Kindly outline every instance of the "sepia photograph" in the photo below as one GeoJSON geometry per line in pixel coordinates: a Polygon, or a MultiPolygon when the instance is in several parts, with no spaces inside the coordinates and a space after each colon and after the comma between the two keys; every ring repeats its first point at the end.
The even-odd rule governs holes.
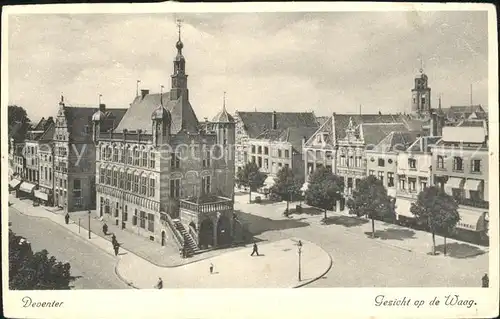
{"type": "MultiPolygon", "coordinates": [[[[363,316],[375,315],[377,310],[427,311],[455,318],[498,313],[498,60],[495,9],[486,5],[430,8],[374,6],[312,10],[306,4],[275,12],[255,4],[233,11],[222,4],[191,11],[183,4],[157,10],[146,5],[89,7],[75,5],[27,6],[2,12],[2,241],[3,291],[13,296],[6,305],[28,317],[85,316],[89,298],[132,310],[124,297],[163,300],[167,294],[206,294],[214,289],[225,295],[252,293],[253,289],[268,288],[267,304],[276,306],[276,298],[289,299],[291,310],[301,294],[324,294],[321,303],[329,303],[325,288],[335,288],[335,298],[355,298],[357,289],[374,288],[364,300],[367,308],[363,316]],[[420,301],[408,292],[429,288],[420,301]]],[[[330,317],[355,304],[335,300],[338,310],[330,308],[330,317]]],[[[252,306],[255,301],[248,296],[233,308],[252,306]]],[[[102,317],[128,314],[109,310],[102,317]]],[[[212,317],[223,315],[210,308],[212,317]]],[[[148,316],[165,316],[160,313],[148,312],[148,316]]],[[[190,302],[186,295],[179,302],[190,302]]]]}

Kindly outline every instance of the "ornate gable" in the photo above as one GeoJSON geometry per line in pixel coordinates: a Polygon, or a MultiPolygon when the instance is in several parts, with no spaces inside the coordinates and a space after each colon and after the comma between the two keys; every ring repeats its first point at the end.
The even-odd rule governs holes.
{"type": "Polygon", "coordinates": [[[329,117],[311,137],[306,141],[305,146],[307,148],[332,148],[334,145],[333,122],[333,118],[329,117]]]}

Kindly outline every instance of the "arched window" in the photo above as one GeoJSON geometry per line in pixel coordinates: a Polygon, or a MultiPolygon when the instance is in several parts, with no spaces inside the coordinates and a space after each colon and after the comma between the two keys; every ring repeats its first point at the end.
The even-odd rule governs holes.
{"type": "Polygon", "coordinates": [[[140,194],[144,196],[147,196],[147,192],[148,182],[147,177],[143,172],[140,177],[140,184],[141,188],[140,190],[140,194]]]}
{"type": "Polygon", "coordinates": [[[100,169],[99,178],[99,182],[100,184],[104,184],[105,180],[105,170],[102,166],[100,169]]]}
{"type": "Polygon", "coordinates": [[[133,176],[131,171],[129,171],[125,174],[127,174],[127,177],[126,190],[131,191],[132,189],[132,184],[133,176]]]}
{"type": "Polygon", "coordinates": [[[118,170],[114,167],[113,166],[112,175],[112,186],[117,187],[118,183],[118,170]]]}
{"type": "Polygon", "coordinates": [[[118,162],[118,150],[117,146],[114,146],[113,149],[113,162],[118,162]]]}
{"type": "Polygon", "coordinates": [[[142,161],[141,166],[144,167],[148,167],[148,159],[147,152],[148,151],[144,150],[142,152],[142,161]]]}
{"type": "Polygon", "coordinates": [[[138,173],[136,171],[133,176],[133,192],[137,194],[139,191],[139,179],[140,177],[138,173]]]}
{"type": "Polygon", "coordinates": [[[107,169],[106,178],[106,183],[107,185],[111,185],[111,180],[112,172],[110,168],[107,169]]]}
{"type": "Polygon", "coordinates": [[[150,197],[154,197],[155,195],[155,175],[153,174],[152,173],[149,177],[149,185],[148,196],[150,197]]]}
{"type": "Polygon", "coordinates": [[[105,153],[106,147],[104,144],[102,147],[101,145],[100,154],[100,159],[101,161],[105,161],[106,158],[105,155],[106,157],[105,153]]]}
{"type": "Polygon", "coordinates": [[[138,147],[134,147],[134,166],[139,166],[139,162],[140,156],[139,149],[138,147]]]}
{"type": "Polygon", "coordinates": [[[154,151],[150,151],[149,156],[149,163],[150,161],[149,167],[151,168],[155,168],[155,155],[154,151]]]}

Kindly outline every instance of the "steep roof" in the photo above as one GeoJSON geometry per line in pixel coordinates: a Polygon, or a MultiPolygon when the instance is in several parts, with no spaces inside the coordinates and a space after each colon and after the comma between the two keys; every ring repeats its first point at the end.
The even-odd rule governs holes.
{"type": "Polygon", "coordinates": [[[99,109],[90,107],[75,107],[66,105],[64,108],[64,112],[67,123],[70,136],[70,140],[77,142],[82,142],[87,141],[91,138],[92,122],[92,115],[99,109]]]}
{"type": "Polygon", "coordinates": [[[40,143],[47,143],[52,141],[55,131],[55,125],[53,124],[51,124],[40,137],[39,140],[40,143]]]}
{"type": "MultiPolygon", "coordinates": [[[[264,131],[272,129],[272,120],[273,112],[237,112],[237,116],[241,119],[248,134],[250,138],[255,138],[264,131]]],[[[276,112],[277,130],[282,130],[289,127],[313,127],[318,128],[319,125],[313,112],[276,112]]]]}
{"type": "Polygon", "coordinates": [[[360,133],[360,137],[364,138],[365,145],[370,145],[374,147],[382,141],[386,137],[392,132],[408,132],[408,128],[405,124],[401,123],[362,123],[359,129],[360,133]]]}
{"type": "Polygon", "coordinates": [[[326,116],[320,116],[316,117],[316,118],[319,126],[323,125],[330,117],[326,116]]]}
{"type": "Polygon", "coordinates": [[[456,126],[465,127],[481,127],[485,126],[485,124],[483,120],[476,120],[470,119],[472,120],[464,120],[457,124],[456,126]]]}
{"type": "Polygon", "coordinates": [[[305,137],[306,140],[310,138],[315,132],[318,129],[314,127],[290,127],[285,129],[282,133],[277,139],[281,141],[286,141],[290,143],[295,151],[302,154],[302,141],[305,137]]]}
{"type": "Polygon", "coordinates": [[[134,131],[139,129],[147,133],[151,133],[151,125],[152,127],[151,115],[158,106],[162,104],[172,115],[171,134],[176,134],[184,129],[190,132],[197,132],[199,125],[198,120],[190,103],[182,98],[182,97],[177,100],[170,100],[170,93],[164,93],[162,94],[156,93],[136,97],[118,125],[115,130],[120,132],[126,129],[130,131],[134,131]]]}
{"type": "MultiPolygon", "coordinates": [[[[388,114],[364,114],[360,115],[350,114],[336,114],[334,113],[333,117],[334,121],[335,137],[337,140],[345,137],[346,133],[345,131],[349,123],[349,121],[352,117],[353,124],[356,125],[372,123],[405,123],[404,125],[408,131],[408,126],[406,123],[407,120],[403,119],[403,115],[398,114],[394,115],[388,114]]],[[[399,129],[394,129],[395,132],[399,129]]]]}
{"type": "Polygon", "coordinates": [[[481,105],[475,105],[469,106],[471,105],[467,106],[451,106],[448,108],[443,108],[442,110],[446,115],[449,118],[457,119],[469,117],[473,112],[478,113],[484,114],[486,112],[485,111],[481,105]]]}
{"type": "Polygon", "coordinates": [[[408,147],[407,151],[412,152],[430,152],[432,146],[437,144],[441,139],[441,137],[433,136],[423,136],[416,139],[414,143],[408,147]]]}
{"type": "Polygon", "coordinates": [[[225,105],[224,105],[222,110],[213,118],[212,122],[225,123],[233,123],[234,121],[234,120],[233,116],[228,113],[226,109],[225,105]]]}
{"type": "Polygon", "coordinates": [[[404,131],[402,132],[397,131],[389,133],[384,139],[382,139],[373,150],[379,152],[403,151],[407,149],[419,136],[420,132],[416,131],[404,131]]]}

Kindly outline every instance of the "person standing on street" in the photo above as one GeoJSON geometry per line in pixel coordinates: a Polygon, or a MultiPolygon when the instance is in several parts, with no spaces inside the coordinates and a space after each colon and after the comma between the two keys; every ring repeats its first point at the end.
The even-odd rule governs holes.
{"type": "Polygon", "coordinates": [[[119,252],[119,244],[117,243],[113,245],[114,253],[115,251],[115,256],[117,256],[119,252]]]}
{"type": "Polygon", "coordinates": [[[113,245],[114,246],[118,244],[118,242],[117,242],[115,234],[113,232],[111,240],[113,245]]]}
{"type": "Polygon", "coordinates": [[[162,289],[163,287],[163,282],[161,277],[160,276],[157,284],[156,287],[158,289],[162,289]]]}
{"type": "Polygon", "coordinates": [[[70,217],[68,211],[65,216],[65,223],[68,224],[69,224],[69,221],[70,217]]]}
{"type": "Polygon", "coordinates": [[[253,250],[251,254],[252,257],[256,252],[257,256],[259,256],[258,249],[257,245],[256,244],[255,242],[253,245],[253,250]]]}
{"type": "Polygon", "coordinates": [[[108,227],[106,223],[104,223],[102,227],[102,228],[104,235],[107,235],[108,227]]]}
{"type": "Polygon", "coordinates": [[[485,274],[482,278],[482,287],[484,288],[488,288],[489,286],[489,278],[487,274],[485,272],[485,274]]]}
{"type": "Polygon", "coordinates": [[[211,262],[209,269],[211,275],[212,273],[213,275],[214,266],[211,262]]]}

